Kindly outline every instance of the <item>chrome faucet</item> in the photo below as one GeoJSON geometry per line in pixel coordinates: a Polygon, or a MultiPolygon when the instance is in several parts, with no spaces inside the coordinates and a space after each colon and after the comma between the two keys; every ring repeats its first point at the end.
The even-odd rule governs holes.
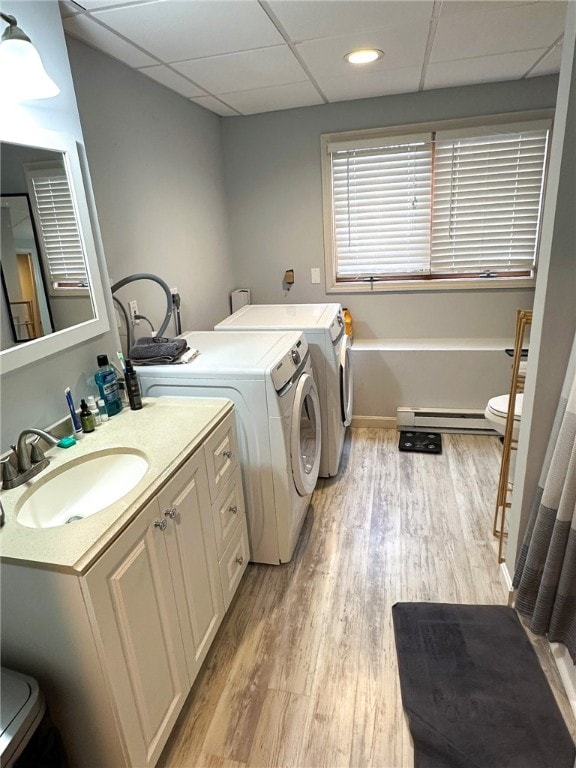
{"type": "Polygon", "coordinates": [[[29,428],[22,431],[19,436],[16,445],[11,446],[16,457],[17,465],[17,470],[8,457],[2,462],[3,476],[2,488],[6,490],[19,486],[41,472],[49,464],[49,460],[44,454],[39,445],[40,438],[44,439],[47,443],[53,446],[58,444],[59,440],[44,430],[33,428],[29,428]],[[31,441],[30,454],[28,450],[27,435],[36,435],[36,440],[31,441]]]}

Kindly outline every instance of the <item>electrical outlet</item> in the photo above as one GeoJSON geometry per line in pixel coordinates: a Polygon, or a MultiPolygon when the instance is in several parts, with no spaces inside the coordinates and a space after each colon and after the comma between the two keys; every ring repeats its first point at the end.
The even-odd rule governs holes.
{"type": "Polygon", "coordinates": [[[136,300],[132,300],[128,302],[130,317],[133,325],[140,325],[140,320],[135,316],[139,314],[136,300]]]}

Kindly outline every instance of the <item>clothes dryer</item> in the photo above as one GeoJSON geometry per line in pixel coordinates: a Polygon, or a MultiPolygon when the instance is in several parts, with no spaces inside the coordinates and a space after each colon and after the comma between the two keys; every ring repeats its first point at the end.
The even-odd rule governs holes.
{"type": "Polygon", "coordinates": [[[183,334],[190,348],[199,349],[199,354],[187,364],[137,366],[143,396],[224,397],[234,402],[252,561],[279,565],[291,559],[318,476],[321,441],[321,419],[317,388],[313,376],[307,341],[302,333],[254,333],[209,331],[183,334]]]}
{"type": "Polygon", "coordinates": [[[305,334],[312,357],[313,370],[319,393],[322,425],[322,446],[319,476],[330,477],[338,473],[343,447],[346,428],[351,423],[353,402],[350,340],[344,331],[344,321],[341,305],[337,303],[316,303],[318,304],[246,305],[214,327],[218,331],[242,330],[246,331],[277,330],[300,330],[305,334]]]}

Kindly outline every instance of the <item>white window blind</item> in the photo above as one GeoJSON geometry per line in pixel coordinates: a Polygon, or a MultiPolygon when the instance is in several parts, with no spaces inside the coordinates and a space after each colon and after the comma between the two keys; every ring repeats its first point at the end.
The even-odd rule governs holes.
{"type": "Polygon", "coordinates": [[[336,281],[363,280],[434,279],[532,276],[535,264],[549,128],[534,124],[470,128],[375,140],[332,142],[327,145],[331,169],[332,235],[336,281]]]}
{"type": "Polygon", "coordinates": [[[435,149],[432,227],[431,271],[436,274],[501,273],[529,275],[534,267],[546,152],[547,130],[443,140],[437,138],[435,149]]]}
{"type": "Polygon", "coordinates": [[[88,288],[88,276],[85,263],[83,245],[79,230],[73,201],[65,170],[62,166],[48,167],[36,167],[29,165],[26,170],[31,199],[36,216],[37,227],[49,280],[52,291],[88,288]]]}
{"type": "Polygon", "coordinates": [[[338,276],[353,277],[361,275],[421,274],[428,270],[430,243],[431,165],[431,140],[416,137],[406,142],[377,147],[334,151],[332,159],[334,237],[338,256],[338,276]]]}

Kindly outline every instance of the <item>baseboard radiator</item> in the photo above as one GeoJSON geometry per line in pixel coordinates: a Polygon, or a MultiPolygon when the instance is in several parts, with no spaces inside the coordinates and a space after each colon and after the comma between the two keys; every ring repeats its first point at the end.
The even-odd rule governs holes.
{"type": "Polygon", "coordinates": [[[487,421],[482,410],[458,409],[430,408],[398,407],[397,412],[397,429],[402,430],[423,431],[432,431],[450,433],[487,434],[492,435],[496,434],[487,421]]]}

